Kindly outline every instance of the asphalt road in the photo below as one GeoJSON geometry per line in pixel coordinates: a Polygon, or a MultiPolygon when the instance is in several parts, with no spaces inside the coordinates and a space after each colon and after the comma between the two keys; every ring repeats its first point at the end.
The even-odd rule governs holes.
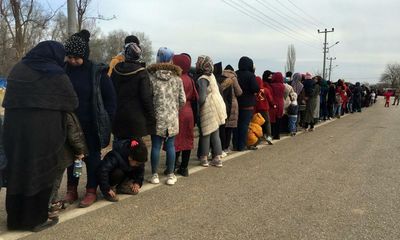
{"type": "Polygon", "coordinates": [[[398,184],[400,180],[400,127],[399,123],[400,107],[385,108],[381,103],[363,112],[352,114],[319,127],[313,132],[306,133],[277,142],[274,146],[268,146],[225,161],[222,169],[211,167],[191,174],[189,178],[180,178],[174,187],[164,185],[144,191],[137,196],[129,197],[118,203],[110,204],[67,221],[58,224],[54,227],[40,233],[27,235],[24,239],[214,239],[369,239],[400,239],[400,188],[398,184]]]}

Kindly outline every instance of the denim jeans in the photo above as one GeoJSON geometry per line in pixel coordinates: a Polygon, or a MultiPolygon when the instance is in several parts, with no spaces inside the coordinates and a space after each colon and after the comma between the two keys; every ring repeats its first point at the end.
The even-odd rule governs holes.
{"type": "Polygon", "coordinates": [[[246,146],[248,129],[251,120],[253,115],[253,110],[239,110],[239,115],[237,128],[235,129],[233,133],[233,137],[236,141],[233,141],[235,150],[241,151],[245,150],[246,146]]]}
{"type": "Polygon", "coordinates": [[[288,116],[288,123],[289,133],[297,132],[297,116],[288,116]]]}
{"type": "Polygon", "coordinates": [[[163,141],[166,152],[166,158],[167,172],[169,173],[173,173],[175,168],[175,158],[176,156],[174,143],[175,137],[163,137],[156,135],[151,135],[152,148],[151,149],[151,162],[152,174],[158,173],[157,172],[159,164],[160,152],[163,141]]]}

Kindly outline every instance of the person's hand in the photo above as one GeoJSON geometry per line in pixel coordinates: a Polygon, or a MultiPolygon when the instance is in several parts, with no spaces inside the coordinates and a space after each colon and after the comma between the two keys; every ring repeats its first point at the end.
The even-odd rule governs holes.
{"type": "Polygon", "coordinates": [[[117,197],[116,196],[116,193],[112,190],[110,189],[108,192],[109,195],[113,198],[117,197]]]}
{"type": "Polygon", "coordinates": [[[140,185],[136,183],[132,183],[134,184],[131,184],[131,190],[135,193],[139,193],[140,185]]]}
{"type": "Polygon", "coordinates": [[[80,160],[82,160],[84,158],[84,154],[78,154],[80,155],[75,155],[76,158],[80,160]]]}

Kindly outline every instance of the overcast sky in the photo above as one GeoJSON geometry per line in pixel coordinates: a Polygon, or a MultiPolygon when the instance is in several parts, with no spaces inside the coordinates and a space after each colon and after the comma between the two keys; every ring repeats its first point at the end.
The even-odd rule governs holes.
{"type": "Polygon", "coordinates": [[[400,53],[400,34],[398,25],[400,21],[400,0],[394,0],[282,0],[144,0],[140,1],[124,0],[113,1],[109,0],[93,0],[90,6],[92,15],[99,13],[105,16],[117,16],[113,21],[99,21],[98,25],[104,33],[118,29],[145,32],[152,41],[154,51],[163,46],[169,47],[177,53],[188,52],[194,60],[201,54],[210,55],[215,62],[222,61],[224,66],[230,64],[236,68],[240,57],[246,55],[253,59],[257,69],[256,74],[262,74],[263,70],[284,71],[288,44],[294,44],[297,57],[295,72],[322,72],[323,50],[323,34],[318,34],[317,29],[321,30],[335,28],[334,32],[328,34],[328,46],[340,41],[337,45],[330,48],[328,57],[337,57],[332,65],[337,67],[332,70],[332,80],[343,78],[351,82],[359,81],[373,83],[377,82],[387,63],[399,61],[400,53]]]}

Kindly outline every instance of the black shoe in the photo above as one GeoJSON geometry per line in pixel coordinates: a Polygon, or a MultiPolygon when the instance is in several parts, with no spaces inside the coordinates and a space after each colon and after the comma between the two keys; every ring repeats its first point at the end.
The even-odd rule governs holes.
{"type": "Polygon", "coordinates": [[[184,177],[188,177],[189,175],[188,169],[186,168],[180,168],[177,170],[177,174],[184,176],[184,177]]]}
{"type": "Polygon", "coordinates": [[[34,232],[39,232],[51,227],[58,223],[59,219],[58,218],[54,218],[56,219],[48,220],[45,222],[34,227],[33,227],[31,231],[34,232]]]}
{"type": "Polygon", "coordinates": [[[248,146],[247,149],[250,150],[258,150],[258,147],[254,146],[248,146]]]}

